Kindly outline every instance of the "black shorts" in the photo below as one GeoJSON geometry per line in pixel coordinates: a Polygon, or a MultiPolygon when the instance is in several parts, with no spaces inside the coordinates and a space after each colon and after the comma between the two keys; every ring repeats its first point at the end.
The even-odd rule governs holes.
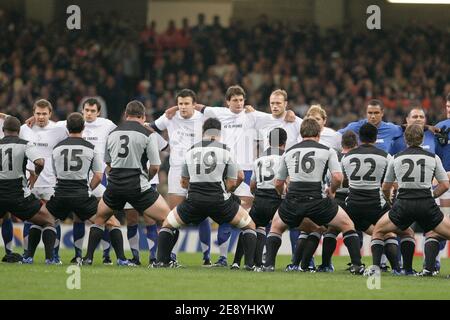
{"type": "Polygon", "coordinates": [[[49,212],[56,218],[60,220],[65,220],[69,215],[72,211],[79,218],[83,221],[87,220],[96,214],[98,205],[98,201],[95,196],[75,197],[62,197],[52,196],[50,200],[47,202],[46,206],[49,212]]]}
{"type": "Polygon", "coordinates": [[[103,200],[107,206],[114,210],[122,210],[127,202],[135,209],[141,214],[155,203],[159,197],[159,193],[152,188],[140,193],[135,194],[125,193],[118,193],[112,191],[107,187],[103,195],[103,200]]]}
{"type": "Polygon", "coordinates": [[[25,198],[10,200],[0,200],[0,219],[8,212],[9,212],[16,217],[24,221],[32,218],[36,214],[40,211],[41,206],[41,202],[32,194],[25,198]]]}
{"type": "Polygon", "coordinates": [[[338,211],[338,205],[334,199],[327,198],[319,199],[301,196],[291,196],[288,194],[286,198],[282,202],[279,208],[279,213],[281,220],[291,228],[297,228],[301,223],[304,218],[308,218],[319,226],[326,225],[334,219],[338,211]]]}
{"type": "Polygon", "coordinates": [[[408,228],[414,221],[426,232],[434,229],[441,223],[444,218],[443,214],[433,198],[425,198],[423,199],[397,199],[394,203],[392,208],[389,212],[389,218],[399,229],[404,230],[408,228]]]}
{"type": "Polygon", "coordinates": [[[255,223],[257,227],[266,227],[270,222],[273,218],[274,215],[278,209],[282,201],[282,198],[269,197],[265,197],[256,195],[251,209],[249,214],[252,219],[255,223]]]}
{"type": "Polygon", "coordinates": [[[344,193],[336,193],[335,198],[336,203],[342,208],[346,211],[346,198],[348,197],[348,193],[342,194],[344,193]]]}
{"type": "Polygon", "coordinates": [[[375,225],[378,221],[390,208],[388,204],[386,204],[382,207],[379,200],[377,201],[369,200],[365,202],[361,201],[355,201],[348,199],[346,205],[346,211],[349,216],[355,225],[355,229],[359,231],[366,231],[371,225],[375,225]]]}
{"type": "Polygon", "coordinates": [[[188,198],[177,206],[177,212],[181,219],[186,224],[192,224],[197,225],[210,216],[217,224],[230,223],[234,219],[240,207],[238,203],[231,198],[221,202],[217,202],[192,200],[188,198]]]}

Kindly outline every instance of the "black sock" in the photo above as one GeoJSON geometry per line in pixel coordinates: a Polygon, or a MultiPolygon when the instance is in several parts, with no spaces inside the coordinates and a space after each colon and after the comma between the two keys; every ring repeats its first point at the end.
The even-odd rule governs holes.
{"type": "Polygon", "coordinates": [[[90,229],[89,235],[88,246],[87,252],[85,258],[93,260],[93,258],[95,250],[99,244],[103,236],[104,230],[104,226],[92,225],[90,229]]]}
{"type": "Polygon", "coordinates": [[[381,258],[384,251],[384,241],[380,239],[372,239],[371,244],[372,257],[373,261],[372,263],[375,267],[376,266],[380,267],[381,262],[381,258]]]}
{"type": "Polygon", "coordinates": [[[53,227],[45,227],[42,233],[42,240],[44,244],[45,250],[45,255],[46,259],[53,259],[54,247],[54,246],[56,239],[56,229],[53,227]]]}
{"type": "Polygon", "coordinates": [[[406,271],[411,271],[413,270],[412,266],[413,262],[413,258],[415,249],[415,240],[412,238],[409,237],[401,239],[401,246],[400,244],[403,261],[403,269],[406,271]]]}
{"type": "Polygon", "coordinates": [[[298,266],[300,263],[302,259],[304,249],[305,247],[307,237],[308,239],[308,234],[304,232],[301,232],[297,240],[294,254],[292,260],[292,264],[298,266]]]}
{"type": "Polygon", "coordinates": [[[161,228],[158,237],[157,260],[159,262],[165,263],[166,264],[170,262],[170,254],[172,249],[175,244],[174,237],[174,232],[175,230],[167,228],[161,228]]]}
{"type": "Polygon", "coordinates": [[[239,235],[237,244],[234,257],[233,263],[238,263],[236,264],[240,265],[242,257],[243,257],[244,253],[243,237],[243,233],[241,232],[239,235]]]}
{"type": "Polygon", "coordinates": [[[247,229],[242,232],[242,240],[244,251],[244,255],[245,265],[249,267],[253,267],[254,265],[256,245],[257,238],[256,231],[251,229],[247,229]]]}
{"type": "Polygon", "coordinates": [[[40,241],[41,238],[42,228],[36,225],[33,225],[30,230],[29,232],[28,241],[28,257],[34,257],[36,249],[40,241]]]}
{"type": "Polygon", "coordinates": [[[264,247],[266,243],[266,233],[264,229],[258,229],[256,230],[257,234],[257,240],[255,254],[255,264],[257,267],[261,267],[262,265],[262,259],[264,247]]]}
{"type": "Polygon", "coordinates": [[[109,231],[110,237],[111,245],[116,253],[117,259],[123,260],[127,260],[126,259],[124,252],[123,236],[121,230],[118,228],[114,228],[109,231]]]}
{"type": "Polygon", "coordinates": [[[431,237],[426,239],[424,248],[425,262],[425,269],[432,272],[435,271],[436,258],[439,253],[439,240],[431,237]]]}
{"type": "Polygon", "coordinates": [[[309,266],[311,260],[317,248],[320,241],[321,236],[318,232],[313,232],[308,235],[308,237],[305,242],[303,253],[301,260],[301,267],[303,270],[307,270],[309,266]]]}
{"type": "Polygon", "coordinates": [[[398,240],[395,238],[389,238],[384,241],[384,249],[386,256],[390,263],[392,270],[400,271],[400,269],[398,259],[398,240]]]}
{"type": "Polygon", "coordinates": [[[344,239],[344,243],[346,246],[350,255],[352,265],[359,266],[363,263],[361,262],[360,243],[360,239],[356,231],[352,230],[343,234],[344,239]]]}
{"type": "Polygon", "coordinates": [[[336,248],[337,241],[336,239],[337,235],[333,233],[329,232],[331,233],[327,233],[323,236],[322,257],[322,266],[330,267],[331,265],[331,259],[334,252],[336,248]]]}
{"type": "Polygon", "coordinates": [[[359,237],[360,250],[361,248],[362,250],[363,244],[364,235],[362,231],[356,231],[359,237]]]}
{"type": "Polygon", "coordinates": [[[266,254],[266,259],[265,266],[267,267],[271,266],[275,267],[275,262],[277,253],[282,242],[281,235],[274,233],[269,233],[269,236],[267,237],[266,248],[267,249],[266,254]]]}

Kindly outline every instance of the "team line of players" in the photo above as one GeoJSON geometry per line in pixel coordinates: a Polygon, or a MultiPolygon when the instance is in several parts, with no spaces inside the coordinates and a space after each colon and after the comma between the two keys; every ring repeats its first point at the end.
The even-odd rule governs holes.
{"type": "MultiPolygon", "coordinates": [[[[340,165],[336,165],[334,149],[340,150],[341,134],[325,127],[326,114],[320,106],[312,106],[305,118],[315,119],[319,129],[319,135],[303,134],[299,137],[302,120],[287,112],[287,94],[282,90],[275,90],[270,97],[271,115],[254,111],[244,106],[245,93],[238,85],[227,89],[226,99],[229,108],[214,108],[197,105],[194,92],[183,89],[177,96],[177,107],[172,108],[150,126],[157,132],[168,130],[170,150],[169,193],[169,209],[162,198],[156,196],[154,183],[148,182],[147,159],[158,158],[148,152],[163,149],[168,145],[159,135],[135,125],[140,106],[135,102],[129,103],[126,114],[131,120],[116,128],[109,120],[98,118],[99,104],[89,99],[83,106],[84,124],[71,132],[68,122],[55,124],[49,121],[51,106],[47,101],[39,100],[34,107],[34,123],[30,128],[25,124],[20,131],[20,144],[30,146],[22,141],[32,141],[33,150],[42,148],[38,153],[53,166],[46,165],[37,179],[33,173],[29,179],[34,196],[48,202],[42,209],[63,220],[72,210],[81,221],[91,218],[96,213],[91,233],[86,261],[92,261],[94,249],[104,234],[104,225],[108,220],[110,241],[116,251],[119,264],[131,264],[123,255],[123,242],[111,209],[120,211],[126,203],[160,223],[166,220],[159,234],[159,263],[168,266],[174,257],[167,259],[167,250],[172,251],[177,235],[176,227],[186,223],[203,223],[209,227],[208,214],[223,227],[228,222],[244,229],[240,237],[235,263],[245,251],[247,268],[262,267],[262,248],[267,247],[266,271],[273,267],[280,233],[287,227],[295,231],[299,226],[309,233],[294,237],[294,265],[302,263],[301,271],[306,269],[323,230],[320,225],[328,225],[324,241],[335,238],[337,231],[342,231],[352,259],[354,273],[362,271],[355,229],[369,232],[378,219],[373,218],[386,210],[383,198],[379,197],[379,190],[387,169],[387,164],[382,170],[374,159],[381,156],[374,151],[386,150],[396,154],[406,148],[403,128],[382,121],[383,109],[381,102],[373,99],[367,106],[368,119],[351,124],[340,132],[357,132],[369,122],[376,127],[375,141],[364,142],[377,146],[366,150],[350,164],[356,171],[349,175],[363,182],[350,187],[351,211],[364,212],[358,205],[370,200],[375,202],[380,209],[362,223],[354,225],[332,199],[340,180],[340,165]],[[207,136],[215,143],[199,145],[201,152],[190,152],[202,138],[204,119],[218,118],[219,123],[208,123],[220,133],[207,136]],[[288,171],[283,178],[275,164],[288,154],[292,154],[294,172],[288,171]],[[228,158],[235,161],[237,176],[234,180],[233,165],[225,165],[221,173],[217,160],[225,161],[228,156],[218,157],[216,149],[229,150],[225,147],[230,147],[228,158]],[[148,135],[157,147],[132,149],[130,142],[148,135]],[[105,191],[100,182],[106,161],[110,167],[107,190],[97,208],[97,199],[105,191]],[[253,146],[250,142],[256,138],[262,140],[264,153],[253,164],[253,146]],[[87,186],[77,189],[91,170],[90,185],[94,195],[84,202],[80,201],[88,193],[87,186]],[[265,228],[281,203],[280,214],[275,216],[266,244],[265,228]],[[289,176],[290,188],[285,200],[281,199],[283,182],[289,176]],[[186,167],[186,159],[190,154],[195,165],[194,175],[186,167]],[[126,195],[152,192],[143,199],[128,199],[126,195]],[[330,172],[328,195],[324,192],[326,172],[330,172]],[[268,140],[273,128],[284,128],[271,135],[277,139],[268,140]],[[224,201],[224,207],[211,206],[211,202],[224,201]],[[223,184],[224,172],[230,179],[231,183],[223,184]],[[330,153],[321,163],[318,154],[330,153]],[[68,205],[67,198],[76,198],[72,205],[68,205]],[[308,208],[298,209],[301,203],[309,204],[308,208]],[[257,224],[256,231],[247,211],[257,224]],[[82,190],[76,197],[72,189],[82,190]],[[359,175],[355,172],[363,173],[368,164],[368,173],[359,175]],[[197,195],[197,202],[204,202],[203,207],[194,202],[197,195]],[[282,213],[296,217],[283,218],[282,213]],[[145,209],[153,209],[151,214],[146,214],[145,209]],[[252,191],[257,191],[254,203],[252,191]],[[212,207],[221,209],[214,214],[212,207]],[[92,156],[85,159],[89,149],[92,156]],[[235,196],[229,197],[228,191],[232,191],[235,196]],[[235,212],[240,202],[242,209],[235,212]],[[77,145],[83,139],[83,147],[77,145]],[[223,142],[222,149],[217,144],[223,142]],[[206,166],[202,176],[202,166],[206,166]]],[[[422,149],[440,154],[448,172],[448,133],[445,121],[435,126],[442,129],[436,138],[432,130],[426,130],[422,149]]],[[[52,224],[47,220],[30,227],[30,239],[24,261],[30,263],[42,231],[37,225],[43,226],[42,239],[52,241],[52,224]]],[[[421,107],[413,107],[407,119],[408,124],[425,125],[425,115],[421,107]]],[[[389,257],[396,240],[388,234],[382,239],[374,238],[372,249],[382,242],[389,257]]],[[[425,245],[433,248],[443,234],[429,234],[425,245]]],[[[40,171],[39,163],[30,150],[29,171],[40,171]],[[37,170],[31,169],[33,161],[37,170]]],[[[58,263],[58,257],[48,249],[45,254],[49,262],[58,263]]],[[[402,248],[412,241],[411,233],[405,232],[402,239],[402,248]]],[[[82,256],[79,238],[75,239],[76,259],[82,256]]],[[[448,210],[448,197],[441,197],[442,212],[448,210]]],[[[224,251],[216,265],[227,265],[224,251]]],[[[137,213],[132,211],[126,216],[137,223],[137,213]]],[[[138,250],[134,250],[132,264],[139,261],[138,250]]],[[[209,252],[205,249],[204,264],[209,264],[209,252]]],[[[415,171],[415,167],[411,167],[407,177],[407,181],[415,171]]],[[[393,269],[398,271],[398,266],[390,259],[393,269]]],[[[322,263],[322,268],[332,267],[329,263],[322,263]]],[[[147,219],[148,225],[154,227],[154,221],[147,219]]],[[[155,159],[150,167],[159,165],[155,159]]],[[[450,104],[447,98],[448,117],[450,104]]],[[[434,271],[428,264],[426,270],[434,271]]],[[[8,180],[6,172],[2,179],[8,180]]],[[[421,184],[418,188],[429,188],[421,184]]],[[[150,176],[156,176],[150,169],[150,176]]]]}

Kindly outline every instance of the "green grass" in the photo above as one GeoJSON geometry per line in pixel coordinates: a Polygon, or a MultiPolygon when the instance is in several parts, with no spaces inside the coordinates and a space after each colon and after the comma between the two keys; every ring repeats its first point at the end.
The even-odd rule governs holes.
{"type": "MultiPolygon", "coordinates": [[[[66,288],[68,262],[72,256],[72,250],[62,250],[62,258],[66,264],[62,266],[47,266],[43,264],[43,254],[42,250],[37,253],[34,265],[0,264],[0,299],[171,299],[178,300],[201,299],[332,299],[450,299],[450,280],[444,277],[450,273],[450,259],[443,259],[441,275],[433,278],[397,277],[383,273],[380,290],[368,290],[365,277],[351,275],[344,270],[348,261],[348,257],[334,257],[334,263],[337,271],[333,274],[309,273],[284,273],[284,266],[289,263],[289,256],[277,257],[277,271],[273,273],[260,273],[201,267],[201,254],[179,254],[179,260],[186,267],[182,269],[149,269],[145,266],[134,268],[101,265],[100,251],[97,253],[95,266],[81,267],[81,290],[70,290],[66,288]]],[[[415,258],[415,265],[419,271],[422,258],[415,258]]],[[[370,265],[371,258],[366,256],[363,261],[370,265]]],[[[142,260],[146,261],[147,255],[143,253],[142,260]]]]}

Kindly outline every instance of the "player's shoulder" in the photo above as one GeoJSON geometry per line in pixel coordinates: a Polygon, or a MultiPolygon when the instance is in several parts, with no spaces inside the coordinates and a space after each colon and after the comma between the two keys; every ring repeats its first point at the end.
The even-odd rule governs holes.
{"type": "Polygon", "coordinates": [[[333,149],[325,145],[320,143],[313,140],[301,140],[303,141],[297,143],[289,148],[286,152],[287,153],[291,152],[297,149],[303,149],[307,148],[310,149],[310,148],[314,149],[318,149],[330,151],[334,151],[333,149]]]}
{"type": "Polygon", "coordinates": [[[223,143],[219,141],[211,140],[203,140],[196,143],[190,147],[189,151],[192,150],[200,148],[216,148],[222,150],[224,150],[230,152],[230,149],[223,143]]]}
{"type": "Polygon", "coordinates": [[[363,144],[351,150],[347,153],[347,156],[356,155],[375,155],[387,158],[389,154],[385,151],[372,145],[370,145],[363,144]]]}
{"type": "Polygon", "coordinates": [[[152,132],[136,121],[124,121],[124,122],[115,128],[111,133],[123,132],[127,132],[132,133],[132,132],[139,133],[147,137],[149,137],[152,132]]]}
{"type": "Polygon", "coordinates": [[[433,153],[423,149],[422,147],[409,147],[404,150],[398,153],[394,156],[394,160],[395,159],[402,157],[406,157],[417,156],[417,155],[421,156],[425,156],[433,158],[436,158],[436,155],[433,153]]]}
{"type": "Polygon", "coordinates": [[[67,138],[59,142],[54,148],[55,149],[64,146],[79,146],[86,147],[86,148],[94,150],[95,148],[95,146],[90,142],[82,138],[78,138],[68,137],[67,138]]]}
{"type": "Polygon", "coordinates": [[[446,120],[441,121],[436,124],[435,127],[442,128],[443,126],[450,127],[450,119],[446,119],[446,120]]]}
{"type": "Polygon", "coordinates": [[[7,136],[0,139],[0,145],[9,144],[15,144],[26,145],[31,142],[29,142],[29,141],[16,136],[7,136]]]}

